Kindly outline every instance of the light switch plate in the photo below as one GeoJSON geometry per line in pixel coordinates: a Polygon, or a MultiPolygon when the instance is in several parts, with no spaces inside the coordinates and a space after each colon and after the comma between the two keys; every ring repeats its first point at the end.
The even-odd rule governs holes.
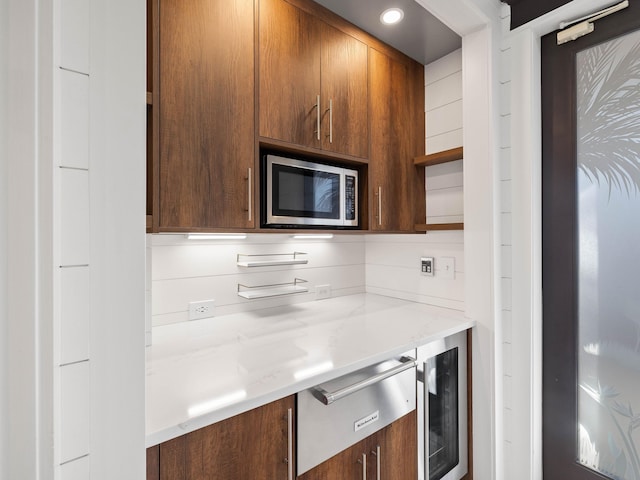
{"type": "Polygon", "coordinates": [[[434,268],[434,261],[433,257],[421,257],[421,274],[425,276],[434,276],[435,269],[434,268]]]}
{"type": "Polygon", "coordinates": [[[438,272],[438,276],[442,279],[455,279],[455,257],[439,257],[438,272]]]}
{"type": "Polygon", "coordinates": [[[327,284],[325,285],[317,285],[316,288],[316,299],[325,299],[330,298],[331,294],[331,285],[327,284]]]}

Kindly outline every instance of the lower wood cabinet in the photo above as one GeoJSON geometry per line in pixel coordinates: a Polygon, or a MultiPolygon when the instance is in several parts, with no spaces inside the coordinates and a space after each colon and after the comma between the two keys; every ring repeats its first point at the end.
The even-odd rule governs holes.
{"type": "Polygon", "coordinates": [[[415,410],[385,428],[338,454],[299,477],[298,480],[410,480],[417,479],[417,427],[415,410]]]}
{"type": "Polygon", "coordinates": [[[294,423],[295,398],[291,396],[230,418],[163,443],[156,447],[151,447],[147,453],[147,480],[264,480],[293,479],[294,423]],[[155,448],[159,449],[159,457],[157,461],[159,476],[153,466],[155,448]]]}

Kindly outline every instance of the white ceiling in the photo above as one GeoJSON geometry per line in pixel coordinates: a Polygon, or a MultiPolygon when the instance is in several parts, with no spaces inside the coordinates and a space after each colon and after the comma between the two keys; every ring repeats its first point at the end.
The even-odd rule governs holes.
{"type": "Polygon", "coordinates": [[[414,0],[314,0],[318,3],[333,11],[342,17],[421,63],[426,64],[430,63],[461,47],[461,38],[432,15],[414,0]],[[382,25],[380,21],[380,14],[389,7],[398,7],[404,9],[404,20],[398,24],[393,26],[382,25]]]}

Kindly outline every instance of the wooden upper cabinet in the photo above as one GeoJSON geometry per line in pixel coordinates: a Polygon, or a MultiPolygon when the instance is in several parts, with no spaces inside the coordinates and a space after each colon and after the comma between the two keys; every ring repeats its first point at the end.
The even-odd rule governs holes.
{"type": "Polygon", "coordinates": [[[362,158],[368,158],[369,137],[368,132],[367,79],[367,46],[358,40],[323,22],[322,27],[321,72],[321,116],[322,149],[362,158]]]}
{"type": "Polygon", "coordinates": [[[293,428],[289,431],[289,424],[295,425],[293,417],[289,420],[288,415],[293,415],[296,400],[291,396],[187,434],[161,444],[159,454],[160,480],[219,480],[236,479],[269,480],[289,478],[289,463],[293,469],[294,459],[290,455],[294,450],[293,428]]]}
{"type": "Polygon", "coordinates": [[[260,136],[311,148],[320,149],[361,158],[368,158],[367,46],[351,36],[283,0],[260,0],[259,39],[260,48],[259,127],[260,136]]]}
{"type": "Polygon", "coordinates": [[[255,157],[254,0],[158,0],[157,79],[156,86],[158,103],[153,106],[159,123],[157,156],[154,160],[154,204],[153,213],[154,231],[178,231],[223,228],[254,228],[255,213],[251,212],[252,180],[255,157]]]}
{"type": "Polygon", "coordinates": [[[369,52],[369,100],[371,143],[371,151],[369,163],[369,174],[370,230],[375,231],[404,232],[413,231],[416,217],[423,215],[418,210],[424,213],[424,178],[420,179],[413,162],[414,157],[424,152],[424,72],[420,65],[407,60],[402,61],[370,47],[369,52]]]}

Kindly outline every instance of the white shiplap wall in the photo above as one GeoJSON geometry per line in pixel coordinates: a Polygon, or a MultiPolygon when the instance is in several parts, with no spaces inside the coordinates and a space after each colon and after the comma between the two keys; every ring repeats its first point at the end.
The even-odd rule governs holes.
{"type": "Polygon", "coordinates": [[[315,290],[318,285],[330,285],[332,297],[365,292],[365,241],[362,235],[336,235],[330,240],[297,240],[286,234],[250,234],[246,240],[189,240],[183,235],[151,235],[152,255],[151,283],[152,287],[152,324],[156,326],[188,320],[188,302],[215,299],[215,316],[269,307],[314,300],[316,296],[315,290]],[[237,295],[237,284],[253,286],[291,282],[295,277],[307,280],[308,293],[264,299],[248,300],[237,295]],[[287,253],[302,252],[308,254],[298,257],[309,261],[306,265],[259,267],[246,268],[237,266],[237,254],[263,255],[287,253]]]}
{"type": "MultiPolygon", "coordinates": [[[[425,67],[426,144],[426,153],[430,154],[462,146],[463,142],[462,115],[462,50],[459,49],[425,67]]],[[[463,160],[428,167],[425,170],[427,223],[454,223],[463,222],[464,201],[463,188],[463,160]]]]}
{"type": "MultiPolygon", "coordinates": [[[[510,133],[511,119],[511,79],[510,75],[511,59],[511,48],[508,41],[503,40],[500,55],[500,116],[501,120],[500,129],[500,175],[501,183],[500,193],[501,235],[501,293],[502,303],[500,311],[500,320],[502,324],[503,372],[504,438],[504,457],[505,461],[504,470],[505,478],[519,478],[519,473],[517,467],[513,462],[512,447],[514,436],[513,422],[514,414],[526,415],[526,412],[517,412],[513,403],[513,385],[512,324],[512,223],[511,219],[512,213],[511,190],[512,186],[511,169],[511,137],[510,133]]],[[[501,11],[503,38],[508,34],[510,26],[510,8],[504,4],[501,11]]]]}
{"type": "Polygon", "coordinates": [[[55,265],[54,282],[54,357],[58,370],[54,375],[54,401],[58,415],[54,417],[55,447],[55,462],[61,480],[73,480],[90,477],[89,461],[90,447],[90,359],[89,342],[90,308],[90,285],[89,138],[89,81],[90,9],[88,0],[60,0],[59,5],[59,56],[54,67],[54,96],[58,98],[55,114],[57,121],[57,145],[54,144],[54,160],[56,168],[54,172],[54,218],[58,220],[54,225],[54,244],[59,246],[54,252],[55,265]]]}

